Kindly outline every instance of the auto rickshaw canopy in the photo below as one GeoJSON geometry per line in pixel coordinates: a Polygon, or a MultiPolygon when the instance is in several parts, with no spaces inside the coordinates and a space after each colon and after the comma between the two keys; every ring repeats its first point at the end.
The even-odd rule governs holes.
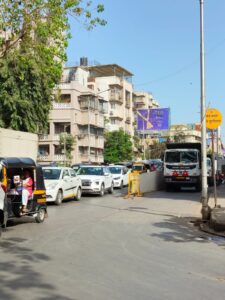
{"type": "Polygon", "coordinates": [[[36,166],[36,164],[33,159],[24,157],[0,157],[0,163],[3,165],[7,168],[35,168],[36,166]]]}
{"type": "Polygon", "coordinates": [[[0,157],[0,168],[1,170],[3,166],[4,167],[7,169],[32,169],[36,171],[36,189],[39,190],[45,190],[45,186],[44,181],[42,169],[40,165],[37,165],[33,159],[25,157],[0,157]]]}

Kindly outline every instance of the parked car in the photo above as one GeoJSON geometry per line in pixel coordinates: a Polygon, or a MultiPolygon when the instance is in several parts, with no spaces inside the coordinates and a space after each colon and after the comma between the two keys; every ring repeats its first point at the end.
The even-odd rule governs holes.
{"type": "Polygon", "coordinates": [[[81,178],[82,184],[82,193],[98,194],[101,196],[103,196],[106,190],[110,193],[113,193],[114,185],[113,176],[109,169],[110,168],[106,166],[88,165],[84,165],[82,166],[81,166],[77,173],[77,176],[81,178]]]}
{"type": "Polygon", "coordinates": [[[55,204],[60,205],[61,203],[64,199],[73,198],[80,201],[82,192],[81,185],[81,180],[78,176],[77,177],[75,172],[72,168],[62,167],[44,167],[43,170],[44,177],[46,189],[47,202],[55,202],[55,204]]]}
{"type": "Polygon", "coordinates": [[[157,171],[155,170],[159,171],[162,171],[163,167],[163,162],[159,159],[151,159],[150,161],[149,159],[150,166],[150,170],[153,171],[157,171]]]}
{"type": "Polygon", "coordinates": [[[123,188],[124,186],[128,185],[128,175],[130,171],[129,171],[127,167],[119,165],[111,165],[113,166],[109,166],[110,172],[113,174],[114,186],[115,187],[123,188]]]}
{"type": "Polygon", "coordinates": [[[75,164],[70,167],[75,171],[76,174],[77,172],[82,165],[83,164],[75,164]]]}

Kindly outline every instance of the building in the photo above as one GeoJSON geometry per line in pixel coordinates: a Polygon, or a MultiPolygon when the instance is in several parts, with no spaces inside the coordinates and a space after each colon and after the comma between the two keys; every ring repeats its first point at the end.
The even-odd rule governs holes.
{"type": "Polygon", "coordinates": [[[133,111],[133,86],[131,80],[133,75],[131,72],[116,64],[108,64],[108,65],[86,66],[89,71],[88,86],[91,89],[102,93],[102,95],[109,105],[109,111],[105,114],[106,120],[106,129],[109,131],[119,130],[121,128],[126,132],[132,136],[134,135],[134,129],[133,124],[134,120],[133,111]]]}
{"type": "Polygon", "coordinates": [[[140,91],[134,91],[133,94],[133,102],[134,112],[136,111],[134,110],[141,109],[157,108],[159,107],[159,103],[154,99],[152,94],[148,92],[140,91]]]}
{"type": "Polygon", "coordinates": [[[60,144],[60,133],[65,135],[68,133],[75,137],[75,141],[74,149],[72,152],[72,159],[71,163],[90,162],[96,162],[100,163],[104,161],[103,157],[104,141],[104,114],[107,110],[106,102],[100,94],[87,87],[88,79],[88,70],[84,70],[81,68],[78,67],[74,68],[65,68],[63,74],[62,81],[55,93],[55,99],[49,118],[49,131],[45,134],[40,136],[39,143],[39,154],[38,161],[41,163],[49,163],[53,162],[60,163],[65,163],[66,158],[64,154],[64,148],[60,144]]]}
{"type": "Polygon", "coordinates": [[[162,132],[161,134],[161,138],[173,142],[181,142],[190,143],[201,142],[201,125],[199,124],[178,124],[176,125],[172,125],[170,126],[170,130],[162,132]]]}
{"type": "Polygon", "coordinates": [[[75,66],[65,67],[63,73],[61,83],[55,91],[55,98],[49,118],[49,131],[45,134],[40,136],[39,147],[39,162],[47,164],[53,162],[60,163],[64,163],[66,159],[64,153],[65,149],[60,144],[60,135],[68,133],[72,134],[76,139],[76,143],[72,152],[72,163],[91,162],[103,162],[104,138],[104,130],[111,131],[122,129],[133,137],[135,128],[135,120],[134,107],[139,108],[143,100],[142,107],[155,108],[160,105],[153,99],[151,94],[143,92],[133,92],[132,78],[133,74],[131,72],[116,64],[100,65],[96,64],[92,66],[88,64],[88,61],[86,57],[80,59],[80,64],[75,66]]]}
{"type": "Polygon", "coordinates": [[[145,152],[148,147],[154,143],[155,139],[155,135],[150,132],[148,133],[150,134],[138,132],[137,129],[137,121],[136,123],[137,117],[137,110],[142,109],[150,109],[159,108],[159,103],[154,99],[152,94],[148,92],[142,91],[134,91],[133,94],[133,116],[134,120],[135,132],[136,136],[140,139],[139,140],[138,150],[136,146],[134,150],[135,156],[138,159],[143,158],[141,157],[142,155],[145,160],[145,152]],[[140,150],[141,148],[141,152],[140,154],[140,150]]]}

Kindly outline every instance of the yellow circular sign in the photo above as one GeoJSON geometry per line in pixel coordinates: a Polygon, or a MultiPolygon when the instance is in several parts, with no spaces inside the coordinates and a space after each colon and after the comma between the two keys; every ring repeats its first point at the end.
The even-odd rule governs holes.
{"type": "Polygon", "coordinates": [[[209,129],[217,129],[222,123],[222,114],[216,109],[208,109],[206,112],[206,127],[209,129]]]}

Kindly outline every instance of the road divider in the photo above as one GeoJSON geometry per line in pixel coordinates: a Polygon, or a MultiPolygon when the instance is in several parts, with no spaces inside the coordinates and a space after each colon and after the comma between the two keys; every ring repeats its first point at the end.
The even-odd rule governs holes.
{"type": "Polygon", "coordinates": [[[127,198],[134,196],[141,197],[145,193],[164,189],[164,184],[163,173],[160,171],[155,171],[153,172],[141,173],[141,174],[137,172],[132,172],[129,174],[128,183],[128,194],[124,197],[127,198]]]}

